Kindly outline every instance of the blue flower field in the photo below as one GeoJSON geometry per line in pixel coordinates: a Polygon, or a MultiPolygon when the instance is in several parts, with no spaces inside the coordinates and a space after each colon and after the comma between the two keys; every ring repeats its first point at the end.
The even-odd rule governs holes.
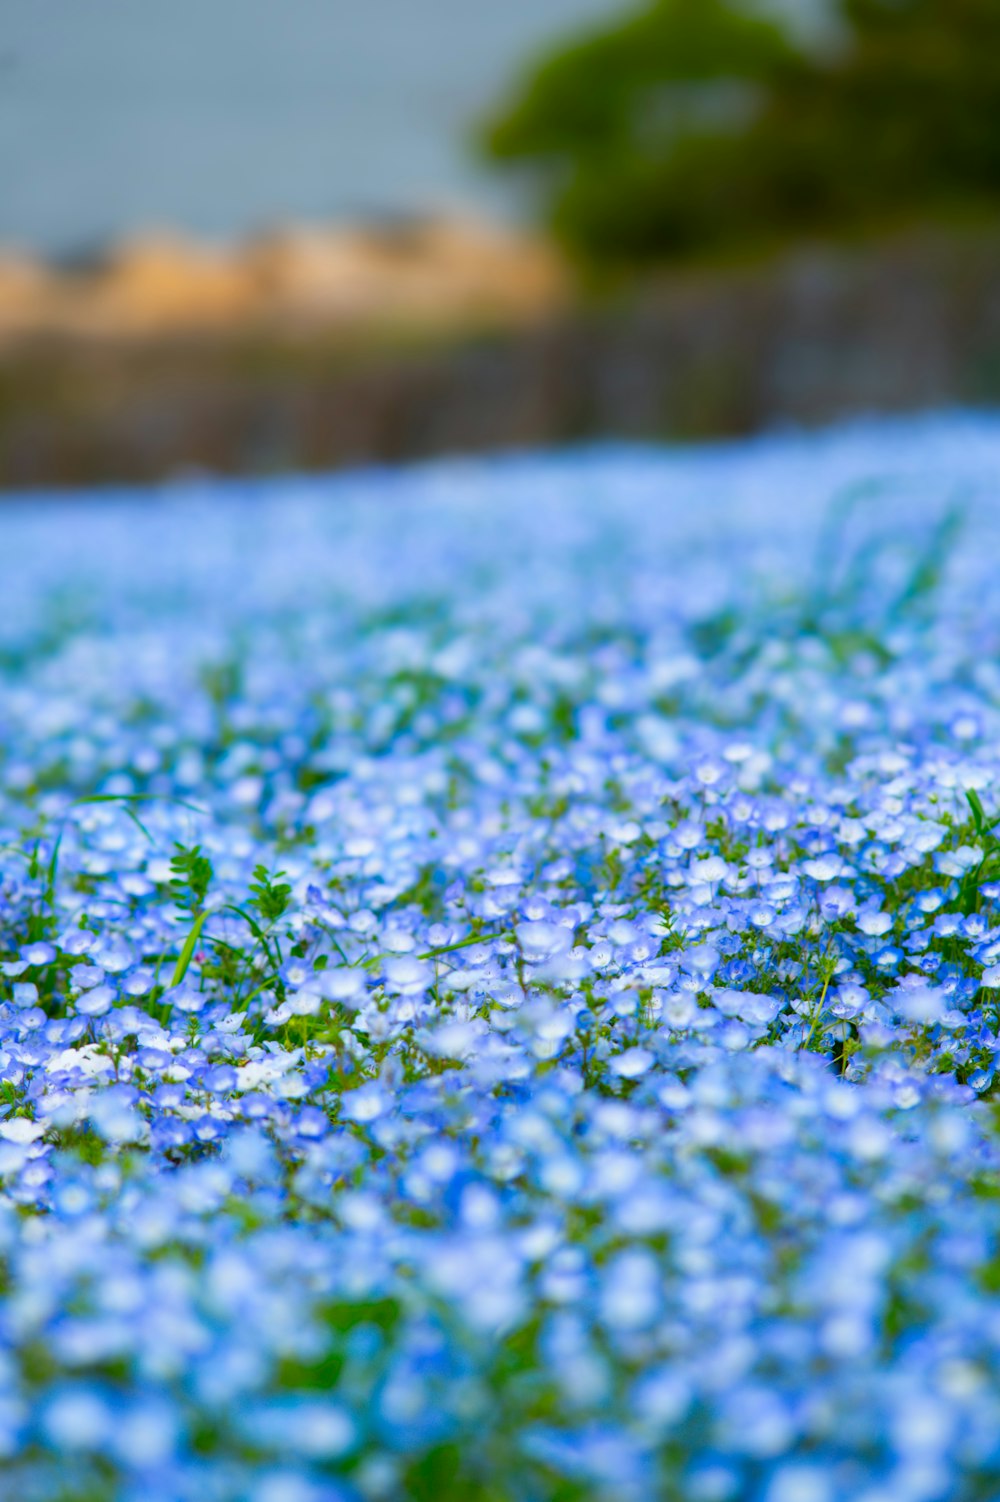
{"type": "Polygon", "coordinates": [[[1000,419],[959,413],[681,451],[618,447],[249,484],[189,480],[158,493],[5,500],[0,511],[3,605],[0,621],[0,1499],[23,1502],[994,1502],[1000,1483],[1000,419]]]}

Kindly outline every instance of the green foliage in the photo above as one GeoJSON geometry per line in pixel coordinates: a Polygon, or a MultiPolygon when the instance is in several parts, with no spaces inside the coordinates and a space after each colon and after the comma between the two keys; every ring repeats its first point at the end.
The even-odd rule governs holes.
{"type": "Polygon", "coordinates": [[[266,925],[270,925],[278,921],[285,913],[289,905],[292,893],[292,886],[279,880],[286,873],[277,871],[272,877],[263,865],[258,865],[254,868],[253,879],[250,883],[250,896],[248,900],[248,906],[255,910],[266,925]]]}
{"type": "Polygon", "coordinates": [[[829,0],[838,43],[806,50],[781,25],[729,0],[655,0],[619,23],[590,35],[540,63],[483,131],[482,147],[496,162],[531,165],[539,178],[550,225],[569,249],[591,264],[624,264],[765,245],[788,236],[876,225],[1000,200],[1000,0],[829,0]]]}
{"type": "Polygon", "coordinates": [[[170,863],[171,869],[170,892],[177,906],[193,913],[199,912],[203,909],[208,890],[215,873],[210,860],[202,854],[200,846],[186,847],[177,843],[170,863]]]}
{"type": "Polygon", "coordinates": [[[972,828],[971,835],[983,852],[980,862],[966,873],[959,885],[958,904],[962,912],[967,915],[977,910],[979,902],[979,888],[984,882],[996,880],[1000,875],[1000,839],[996,833],[1000,820],[988,821],[980,798],[976,790],[967,790],[966,797],[971,813],[972,828]]]}

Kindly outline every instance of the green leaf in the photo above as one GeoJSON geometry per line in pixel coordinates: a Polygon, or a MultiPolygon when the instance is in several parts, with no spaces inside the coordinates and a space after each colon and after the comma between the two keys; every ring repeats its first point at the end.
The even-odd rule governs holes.
{"type": "Polygon", "coordinates": [[[175,853],[170,862],[172,874],[170,886],[177,905],[198,912],[204,905],[208,889],[214,877],[214,870],[210,860],[202,854],[200,846],[187,847],[175,842],[175,853]]]}
{"type": "Polygon", "coordinates": [[[202,911],[197,917],[188,935],[174,969],[170,983],[171,987],[178,986],[183,980],[187,972],[204,925],[208,916],[208,912],[202,911]]]}
{"type": "Polygon", "coordinates": [[[986,818],[984,808],[977,792],[973,789],[967,789],[966,798],[971,810],[974,824],[977,834],[982,834],[986,827],[986,818]]]}
{"type": "Polygon", "coordinates": [[[247,904],[254,908],[266,925],[271,926],[281,918],[287,910],[290,903],[292,887],[279,879],[286,873],[278,871],[272,876],[263,865],[257,865],[254,870],[253,879],[250,884],[251,895],[247,904]]]}

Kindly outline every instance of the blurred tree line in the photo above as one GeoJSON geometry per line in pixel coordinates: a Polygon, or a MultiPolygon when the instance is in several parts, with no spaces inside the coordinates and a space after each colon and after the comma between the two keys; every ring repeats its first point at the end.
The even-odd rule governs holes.
{"type": "Polygon", "coordinates": [[[594,266],[625,265],[758,248],[800,234],[839,233],[1000,203],[1000,0],[828,0],[829,29],[812,41],[763,9],[729,0],[654,0],[610,27],[594,31],[541,61],[518,86],[513,97],[482,129],[482,146],[495,162],[526,167],[537,179],[549,226],[573,255],[594,266]]]}

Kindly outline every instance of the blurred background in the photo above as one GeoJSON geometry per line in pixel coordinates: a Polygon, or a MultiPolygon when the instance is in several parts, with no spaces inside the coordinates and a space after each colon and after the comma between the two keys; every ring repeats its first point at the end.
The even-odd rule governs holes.
{"type": "Polygon", "coordinates": [[[872,410],[1000,400],[1000,0],[503,0],[366,0],[0,0],[0,487],[129,482],[203,471],[261,473],[592,437],[701,438],[872,410]]]}

